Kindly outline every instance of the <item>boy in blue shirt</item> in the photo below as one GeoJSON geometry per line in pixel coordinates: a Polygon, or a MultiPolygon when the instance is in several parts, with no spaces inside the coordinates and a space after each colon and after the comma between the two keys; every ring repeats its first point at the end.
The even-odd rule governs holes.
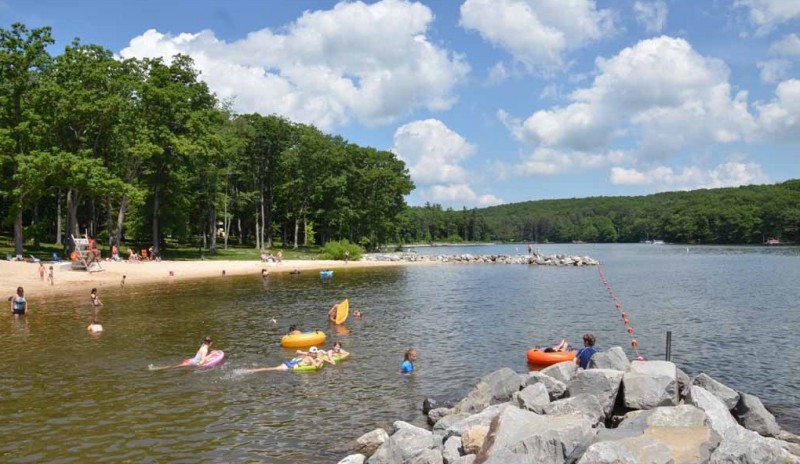
{"type": "Polygon", "coordinates": [[[575,358],[575,361],[581,368],[586,369],[588,368],[590,359],[597,351],[594,347],[596,340],[595,336],[591,333],[586,333],[583,337],[584,347],[578,351],[578,353],[575,358]]]}

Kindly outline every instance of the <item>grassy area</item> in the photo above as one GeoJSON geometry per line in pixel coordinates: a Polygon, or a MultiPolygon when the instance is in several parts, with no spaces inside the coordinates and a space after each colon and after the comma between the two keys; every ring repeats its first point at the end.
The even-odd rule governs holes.
{"type": "MultiPolygon", "coordinates": [[[[230,244],[227,250],[223,249],[223,244],[219,242],[216,254],[211,254],[206,248],[202,250],[198,247],[168,242],[166,250],[162,250],[162,258],[168,260],[198,260],[202,254],[207,260],[245,260],[260,261],[260,252],[251,245],[238,246],[230,244]]],[[[296,250],[290,248],[286,249],[276,246],[266,251],[275,255],[282,250],[284,260],[314,260],[319,259],[320,247],[300,247],[296,250]]],[[[54,252],[62,259],[65,259],[63,245],[49,244],[42,244],[38,247],[34,247],[32,242],[25,242],[24,254],[26,258],[31,255],[43,260],[51,260],[54,252]]],[[[0,236],[0,259],[14,255],[13,237],[0,236]]],[[[123,243],[120,249],[120,253],[123,258],[127,257],[128,246],[138,253],[149,246],[130,243],[123,243]]],[[[110,257],[110,247],[97,243],[103,258],[110,257]]]]}

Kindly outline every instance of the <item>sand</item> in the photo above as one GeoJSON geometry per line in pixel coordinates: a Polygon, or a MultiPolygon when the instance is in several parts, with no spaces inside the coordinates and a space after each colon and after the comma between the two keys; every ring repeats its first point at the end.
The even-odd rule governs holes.
{"type": "Polygon", "coordinates": [[[171,279],[177,281],[222,276],[223,269],[226,276],[251,275],[260,277],[262,269],[267,269],[271,273],[287,273],[293,270],[304,272],[316,272],[327,269],[377,267],[405,265],[410,263],[397,262],[351,261],[346,264],[342,261],[312,260],[285,260],[281,263],[263,263],[256,261],[148,261],[137,263],[106,261],[101,262],[103,272],[72,271],[69,262],[55,263],[45,262],[45,275],[42,281],[39,275],[39,265],[34,263],[0,261],[0,295],[11,295],[15,293],[18,286],[24,287],[26,296],[62,294],[78,292],[87,292],[93,287],[119,286],[124,274],[126,287],[167,281],[171,279]],[[53,266],[54,286],[49,284],[47,274],[51,265],[53,266]]]}

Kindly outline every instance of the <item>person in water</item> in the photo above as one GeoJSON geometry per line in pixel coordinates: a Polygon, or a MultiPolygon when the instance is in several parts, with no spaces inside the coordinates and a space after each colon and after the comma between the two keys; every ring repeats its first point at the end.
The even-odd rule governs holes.
{"type": "Polygon", "coordinates": [[[214,341],[209,337],[205,337],[199,349],[194,358],[189,359],[189,365],[200,365],[205,361],[208,356],[210,348],[214,341]]]}
{"type": "Polygon", "coordinates": [[[302,334],[302,331],[299,330],[296,325],[291,325],[288,330],[287,335],[298,335],[302,334]]]}
{"type": "Polygon", "coordinates": [[[581,348],[578,352],[575,358],[575,361],[581,368],[586,369],[588,368],[590,360],[597,351],[594,347],[596,340],[595,336],[591,333],[586,333],[583,337],[584,348],[581,348]]]}
{"type": "Polygon", "coordinates": [[[350,353],[342,349],[342,345],[340,341],[335,341],[331,350],[326,351],[326,358],[332,363],[330,364],[335,364],[337,360],[334,358],[338,356],[340,362],[344,360],[348,357],[350,353]]]}
{"type": "Polygon", "coordinates": [[[361,319],[362,315],[363,314],[359,311],[357,310],[353,313],[353,317],[356,319],[361,319]]]}
{"type": "Polygon", "coordinates": [[[322,367],[323,361],[319,356],[319,350],[314,346],[309,348],[307,353],[301,357],[291,359],[275,367],[250,369],[249,372],[254,373],[254,372],[271,371],[286,371],[295,369],[304,366],[313,366],[316,368],[322,367]]]}
{"type": "Polygon", "coordinates": [[[99,298],[97,294],[97,288],[92,288],[90,295],[90,298],[93,309],[98,310],[99,306],[103,306],[103,304],[99,298]]]}
{"type": "Polygon", "coordinates": [[[400,368],[400,372],[405,374],[412,373],[415,367],[414,364],[417,358],[417,351],[413,348],[408,348],[404,353],[404,360],[400,368]]]}
{"type": "Polygon", "coordinates": [[[51,286],[55,285],[54,284],[53,265],[49,266],[48,276],[48,280],[49,280],[51,286]]]}
{"type": "Polygon", "coordinates": [[[542,351],[550,353],[555,352],[562,352],[569,351],[569,345],[565,338],[561,340],[562,341],[552,347],[547,347],[542,351]]]}
{"type": "Polygon", "coordinates": [[[328,313],[328,320],[331,322],[335,322],[336,320],[338,309],[338,303],[335,303],[330,309],[328,313]]]}
{"type": "Polygon", "coordinates": [[[89,326],[87,328],[88,331],[92,333],[99,333],[103,331],[103,327],[99,322],[96,317],[93,317],[91,322],[89,326]]]}
{"type": "Polygon", "coordinates": [[[25,315],[27,311],[28,307],[27,302],[24,296],[24,289],[20,285],[17,289],[16,295],[12,296],[9,300],[11,304],[10,308],[12,313],[16,316],[25,315]]]}
{"type": "Polygon", "coordinates": [[[42,281],[44,281],[45,274],[45,270],[44,263],[40,262],[40,265],[38,270],[41,282],[42,281]]]}

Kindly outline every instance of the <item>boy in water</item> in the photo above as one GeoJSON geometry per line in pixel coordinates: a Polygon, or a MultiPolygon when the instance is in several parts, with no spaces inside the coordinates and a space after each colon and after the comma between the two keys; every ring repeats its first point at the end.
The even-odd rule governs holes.
{"type": "Polygon", "coordinates": [[[48,279],[52,287],[54,284],[54,277],[53,273],[54,273],[52,264],[50,267],[49,265],[48,278],[48,279]]]}
{"type": "Polygon", "coordinates": [[[99,308],[98,307],[103,305],[103,304],[100,300],[97,294],[97,289],[93,287],[90,294],[90,298],[92,306],[95,311],[99,308]]]}

